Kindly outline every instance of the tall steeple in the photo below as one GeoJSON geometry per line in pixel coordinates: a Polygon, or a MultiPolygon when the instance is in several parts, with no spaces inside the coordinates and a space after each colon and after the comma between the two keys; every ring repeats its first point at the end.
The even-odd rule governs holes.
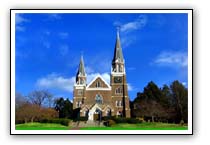
{"type": "Polygon", "coordinates": [[[118,27],[117,29],[116,43],[115,45],[114,56],[112,62],[112,72],[124,72],[124,59],[121,46],[120,39],[119,29],[120,30],[118,27]]]}
{"type": "Polygon", "coordinates": [[[82,84],[86,84],[86,76],[84,64],[83,56],[82,55],[80,61],[78,71],[76,75],[76,83],[81,85],[82,84]]]}
{"type": "Polygon", "coordinates": [[[117,28],[117,35],[115,47],[114,57],[113,58],[112,63],[115,63],[116,61],[120,62],[124,62],[124,60],[121,46],[119,32],[119,28],[117,28]]]}
{"type": "Polygon", "coordinates": [[[125,63],[122,51],[120,40],[119,27],[117,30],[116,42],[115,46],[114,55],[112,62],[112,68],[110,78],[110,83],[112,90],[112,95],[111,95],[114,101],[113,101],[116,105],[116,111],[117,115],[125,117],[130,117],[129,101],[128,92],[128,88],[126,78],[125,67],[125,63]]]}

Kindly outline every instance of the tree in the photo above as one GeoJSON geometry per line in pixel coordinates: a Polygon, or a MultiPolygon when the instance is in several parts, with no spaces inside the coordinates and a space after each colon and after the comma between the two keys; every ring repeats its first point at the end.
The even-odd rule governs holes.
{"type": "Polygon", "coordinates": [[[15,95],[15,107],[16,109],[27,103],[26,97],[25,97],[20,93],[16,92],[15,95]]]}
{"type": "Polygon", "coordinates": [[[69,99],[64,100],[62,97],[56,100],[55,101],[55,111],[56,109],[59,113],[59,118],[71,118],[73,113],[73,105],[69,100],[69,99]]]}
{"type": "Polygon", "coordinates": [[[156,84],[152,81],[148,83],[148,84],[144,89],[144,93],[143,91],[145,99],[152,100],[154,100],[159,101],[161,96],[161,91],[156,84]]]}
{"type": "Polygon", "coordinates": [[[173,82],[170,87],[172,92],[172,99],[174,100],[172,105],[175,107],[177,114],[176,118],[177,120],[175,121],[179,121],[184,120],[185,122],[189,121],[187,120],[188,116],[188,91],[180,82],[176,80],[176,81],[173,82]]]}
{"type": "Polygon", "coordinates": [[[36,121],[40,121],[46,119],[58,118],[58,112],[53,108],[51,108],[52,100],[53,97],[52,94],[47,91],[41,90],[43,91],[34,91],[32,92],[27,96],[26,97],[20,94],[21,93],[16,93],[15,105],[16,105],[15,111],[16,123],[32,122],[36,121]]]}
{"type": "Polygon", "coordinates": [[[162,96],[161,94],[160,101],[161,103],[164,107],[169,108],[171,106],[172,102],[172,97],[171,92],[169,87],[165,84],[164,86],[163,84],[163,88],[161,90],[162,96]]]}
{"type": "Polygon", "coordinates": [[[46,104],[50,107],[51,107],[52,97],[53,97],[52,94],[47,91],[43,90],[39,90],[41,91],[35,91],[31,92],[28,96],[28,98],[30,102],[31,103],[36,105],[41,106],[45,104],[46,106],[46,104]]]}
{"type": "Polygon", "coordinates": [[[143,93],[139,93],[136,95],[138,95],[136,99],[134,101],[134,114],[139,117],[151,117],[152,122],[153,121],[158,120],[163,117],[166,117],[167,115],[167,114],[163,106],[164,103],[160,102],[164,99],[161,91],[155,83],[151,81],[152,82],[149,82],[147,86],[144,88],[144,92],[143,93]]]}
{"type": "Polygon", "coordinates": [[[161,88],[163,89],[159,89],[157,85],[153,82],[149,82],[142,93],[139,92],[133,102],[133,106],[132,115],[135,117],[147,117],[151,118],[154,122],[154,120],[166,120],[170,122],[174,122],[178,123],[182,120],[184,120],[184,122],[187,122],[188,114],[188,90],[178,81],[173,81],[169,88],[166,84],[161,88]]]}
{"type": "Polygon", "coordinates": [[[35,118],[39,118],[41,115],[41,111],[40,106],[33,104],[27,103],[23,105],[17,109],[16,110],[15,114],[16,116],[16,122],[25,122],[25,123],[29,122],[33,122],[35,118]]]}
{"type": "Polygon", "coordinates": [[[51,108],[43,108],[42,106],[41,111],[41,115],[40,120],[47,119],[49,120],[54,118],[58,118],[59,117],[58,113],[55,109],[51,108]]]}
{"type": "Polygon", "coordinates": [[[42,107],[38,105],[34,104],[27,103],[23,105],[18,108],[16,108],[15,117],[16,115],[16,123],[25,123],[29,122],[40,121],[46,119],[51,119],[56,118],[58,117],[58,113],[55,109],[42,107]]]}

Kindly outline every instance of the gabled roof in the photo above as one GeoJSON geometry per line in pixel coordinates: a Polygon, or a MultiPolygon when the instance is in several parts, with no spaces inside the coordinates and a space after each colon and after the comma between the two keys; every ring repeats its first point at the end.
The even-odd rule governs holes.
{"type": "Polygon", "coordinates": [[[86,90],[111,90],[111,86],[104,80],[100,74],[99,74],[87,85],[86,90]],[[107,88],[102,87],[98,88],[94,87],[96,88],[92,88],[90,87],[98,78],[102,80],[100,81],[102,81],[106,84],[107,88]]]}
{"type": "Polygon", "coordinates": [[[94,104],[90,107],[89,111],[95,111],[96,107],[97,108],[102,111],[102,109],[100,105],[96,103],[94,104]]]}

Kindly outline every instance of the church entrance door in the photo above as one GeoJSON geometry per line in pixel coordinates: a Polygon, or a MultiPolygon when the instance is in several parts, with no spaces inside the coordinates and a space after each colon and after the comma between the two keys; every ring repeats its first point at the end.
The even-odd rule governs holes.
{"type": "Polygon", "coordinates": [[[93,119],[96,121],[101,121],[102,115],[102,111],[99,109],[97,107],[94,113],[93,119]]]}
{"type": "Polygon", "coordinates": [[[97,105],[99,104],[95,104],[92,108],[89,109],[88,118],[88,120],[93,120],[91,121],[96,120],[94,121],[98,120],[101,120],[102,118],[102,113],[101,108],[97,105]]]}

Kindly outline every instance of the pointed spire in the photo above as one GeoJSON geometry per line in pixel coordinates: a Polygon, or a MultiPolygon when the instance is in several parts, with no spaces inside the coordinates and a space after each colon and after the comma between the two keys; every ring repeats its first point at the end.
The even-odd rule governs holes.
{"type": "Polygon", "coordinates": [[[81,76],[85,76],[85,69],[84,64],[83,55],[81,55],[81,57],[79,67],[77,74],[78,77],[78,75],[81,76]]]}
{"type": "Polygon", "coordinates": [[[119,33],[120,29],[121,28],[117,27],[117,37],[116,41],[115,48],[114,56],[112,62],[114,63],[117,59],[121,62],[125,62],[124,61],[122,50],[120,41],[120,37],[119,33]]]}
{"type": "Polygon", "coordinates": [[[121,48],[120,39],[119,33],[120,29],[120,27],[117,27],[117,37],[116,44],[116,48],[121,48]]]}

